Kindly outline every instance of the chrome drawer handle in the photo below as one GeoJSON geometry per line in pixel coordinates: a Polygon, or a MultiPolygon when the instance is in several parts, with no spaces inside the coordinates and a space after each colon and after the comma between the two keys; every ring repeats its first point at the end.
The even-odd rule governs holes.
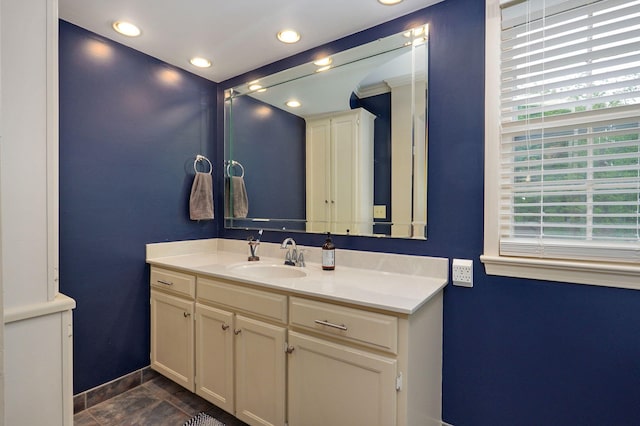
{"type": "Polygon", "coordinates": [[[320,325],[327,326],[329,327],[338,329],[343,331],[347,331],[347,325],[346,327],[343,323],[342,325],[332,323],[325,320],[315,320],[314,322],[320,325]]]}
{"type": "Polygon", "coordinates": [[[160,284],[169,285],[167,286],[172,286],[173,284],[173,282],[161,280],[158,280],[156,281],[160,284]]]}

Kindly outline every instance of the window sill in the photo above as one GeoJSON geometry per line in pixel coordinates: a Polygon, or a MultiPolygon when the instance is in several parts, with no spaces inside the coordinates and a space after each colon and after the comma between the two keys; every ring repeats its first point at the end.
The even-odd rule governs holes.
{"type": "Polygon", "coordinates": [[[640,267],[636,264],[617,264],[598,262],[565,261],[516,257],[481,255],[480,260],[484,263],[486,274],[500,276],[564,282],[640,290],[640,267]]]}

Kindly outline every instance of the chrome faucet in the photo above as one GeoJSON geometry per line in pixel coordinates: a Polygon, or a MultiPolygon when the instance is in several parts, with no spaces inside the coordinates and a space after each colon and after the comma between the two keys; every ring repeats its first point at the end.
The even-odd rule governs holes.
{"type": "Polygon", "coordinates": [[[288,250],[285,256],[285,265],[298,266],[302,267],[305,266],[304,257],[302,251],[298,253],[297,245],[294,239],[289,237],[283,241],[281,245],[281,249],[286,249],[288,250]]]}

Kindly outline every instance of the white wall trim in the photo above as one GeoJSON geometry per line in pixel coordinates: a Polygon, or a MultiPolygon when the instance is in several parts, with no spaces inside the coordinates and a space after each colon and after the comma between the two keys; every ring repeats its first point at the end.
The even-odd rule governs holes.
{"type": "Polygon", "coordinates": [[[592,285],[640,290],[640,266],[611,264],[600,262],[586,262],[540,259],[517,257],[495,256],[483,255],[479,258],[484,264],[487,274],[492,275],[523,278],[592,285]]]}
{"type": "Polygon", "coordinates": [[[47,297],[49,301],[53,301],[59,291],[59,159],[59,122],[58,93],[59,89],[58,62],[58,30],[59,26],[58,15],[58,0],[47,1],[46,24],[47,41],[46,56],[46,147],[47,216],[47,297]]]}
{"type": "Polygon", "coordinates": [[[74,299],[62,294],[57,294],[53,301],[25,305],[9,308],[4,311],[4,325],[14,322],[38,317],[70,310],[75,308],[76,304],[74,299]]]}

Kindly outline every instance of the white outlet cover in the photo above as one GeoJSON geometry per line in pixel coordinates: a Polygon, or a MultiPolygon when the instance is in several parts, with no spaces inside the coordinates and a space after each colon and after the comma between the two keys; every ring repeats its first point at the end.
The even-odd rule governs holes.
{"type": "Polygon", "coordinates": [[[473,261],[468,259],[453,259],[452,270],[452,279],[453,285],[467,287],[473,287],[473,261]]]}

